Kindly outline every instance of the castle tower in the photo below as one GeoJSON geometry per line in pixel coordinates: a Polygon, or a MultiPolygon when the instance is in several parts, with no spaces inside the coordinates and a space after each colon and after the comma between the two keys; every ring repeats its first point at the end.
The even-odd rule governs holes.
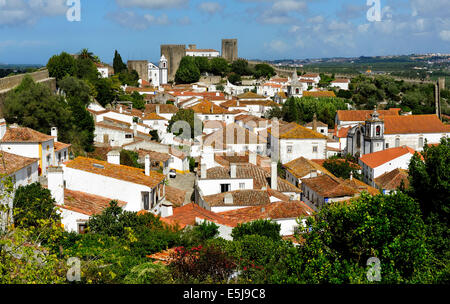
{"type": "Polygon", "coordinates": [[[160,72],[159,79],[159,83],[160,85],[167,84],[168,80],[168,62],[165,56],[163,54],[160,59],[159,66],[159,74],[160,72]]]}
{"type": "Polygon", "coordinates": [[[363,150],[363,154],[367,154],[376,152],[384,150],[385,141],[384,136],[384,121],[380,118],[375,106],[374,112],[371,114],[371,118],[367,119],[365,123],[364,145],[363,150]]]}
{"type": "Polygon", "coordinates": [[[222,39],[222,58],[226,59],[227,61],[232,62],[238,59],[238,43],[237,39],[222,39]]]}

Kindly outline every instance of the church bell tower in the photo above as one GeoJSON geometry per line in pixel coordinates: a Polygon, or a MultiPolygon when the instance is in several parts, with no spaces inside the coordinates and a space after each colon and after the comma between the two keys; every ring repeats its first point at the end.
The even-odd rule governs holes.
{"type": "Polygon", "coordinates": [[[365,123],[364,146],[364,150],[363,154],[367,154],[376,152],[384,150],[385,141],[384,136],[384,121],[380,118],[375,106],[374,112],[371,114],[371,118],[367,119],[365,123]]]}

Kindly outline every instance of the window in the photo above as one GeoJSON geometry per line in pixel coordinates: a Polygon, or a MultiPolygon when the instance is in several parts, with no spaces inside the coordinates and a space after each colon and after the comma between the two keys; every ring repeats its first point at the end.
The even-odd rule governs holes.
{"type": "Polygon", "coordinates": [[[381,134],[381,128],[382,127],[378,126],[376,128],[376,136],[380,136],[381,134]]]}
{"type": "Polygon", "coordinates": [[[400,145],[400,138],[396,138],[395,141],[395,147],[399,147],[400,145]]]}
{"type": "Polygon", "coordinates": [[[317,153],[318,151],[318,146],[313,146],[313,153],[317,153]]]}
{"type": "Polygon", "coordinates": [[[389,143],[386,143],[386,149],[390,148],[389,147],[389,143]]]}
{"type": "Polygon", "coordinates": [[[290,145],[291,146],[287,146],[287,153],[292,153],[292,146],[290,145]]]}
{"type": "Polygon", "coordinates": [[[126,139],[130,139],[134,137],[133,136],[132,134],[126,134],[125,137],[126,139]]]}
{"type": "Polygon", "coordinates": [[[149,210],[150,208],[149,200],[150,196],[149,197],[149,192],[143,192],[141,193],[142,197],[143,209],[145,210],[149,210]]]}
{"type": "Polygon", "coordinates": [[[320,132],[323,133],[324,133],[324,129],[320,129],[320,132]]]}
{"type": "Polygon", "coordinates": [[[239,183],[239,189],[241,190],[245,189],[245,183],[239,183]]]}
{"type": "Polygon", "coordinates": [[[85,223],[79,223],[78,226],[78,233],[80,234],[84,234],[87,227],[87,224],[85,223]]]}
{"type": "Polygon", "coordinates": [[[424,141],[423,137],[419,137],[419,147],[423,147],[424,145],[424,141]]]}
{"type": "Polygon", "coordinates": [[[205,120],[209,120],[209,116],[206,115],[205,118],[205,120]]]}
{"type": "Polygon", "coordinates": [[[230,191],[230,186],[232,185],[228,184],[222,184],[220,185],[221,189],[221,193],[227,192],[230,191]]]}

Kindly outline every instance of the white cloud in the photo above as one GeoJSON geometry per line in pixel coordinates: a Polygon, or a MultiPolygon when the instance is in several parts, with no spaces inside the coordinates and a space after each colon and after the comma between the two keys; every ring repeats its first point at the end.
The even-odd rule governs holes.
{"type": "Polygon", "coordinates": [[[277,1],[277,2],[273,4],[272,9],[274,12],[281,12],[285,13],[303,11],[307,8],[307,5],[305,1],[284,0],[280,1],[277,1]]]}
{"type": "Polygon", "coordinates": [[[323,23],[324,21],[324,17],[320,15],[313,17],[308,19],[308,22],[311,23],[323,23]]]}
{"type": "Polygon", "coordinates": [[[219,3],[215,2],[203,2],[198,6],[200,10],[206,13],[210,14],[214,14],[222,10],[224,8],[219,3]]]}
{"type": "Polygon", "coordinates": [[[440,38],[444,41],[449,41],[450,43],[450,30],[442,30],[439,34],[440,38]]]}
{"type": "Polygon", "coordinates": [[[13,26],[28,25],[36,23],[41,17],[52,16],[65,15],[69,7],[66,4],[66,0],[18,0],[12,1],[0,0],[0,26],[13,26]]]}
{"type": "Polygon", "coordinates": [[[282,53],[288,50],[289,46],[284,41],[278,40],[274,40],[267,44],[266,42],[265,46],[270,50],[275,52],[282,53]]]}
{"type": "Polygon", "coordinates": [[[158,9],[175,8],[179,8],[183,7],[189,3],[189,0],[116,0],[116,2],[119,6],[126,7],[137,7],[147,9],[158,9]]]}
{"type": "Polygon", "coordinates": [[[163,14],[159,16],[156,16],[149,14],[140,15],[132,11],[117,11],[106,14],[106,18],[111,20],[117,23],[122,26],[138,30],[144,30],[152,26],[159,25],[165,25],[170,24],[170,20],[166,14],[163,14]]]}

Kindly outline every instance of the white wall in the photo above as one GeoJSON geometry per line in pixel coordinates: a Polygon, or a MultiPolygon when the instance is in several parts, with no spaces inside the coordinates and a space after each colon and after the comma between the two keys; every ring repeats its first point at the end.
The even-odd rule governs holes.
{"type": "MultiPolygon", "coordinates": [[[[308,159],[326,159],[326,147],[327,139],[281,139],[279,149],[279,156],[282,163],[283,164],[287,163],[302,156],[308,159]],[[292,146],[292,152],[288,153],[288,146],[292,146]],[[317,146],[317,152],[313,152],[313,146],[317,146]]],[[[274,140],[274,136],[270,135],[272,144],[271,147],[273,153],[276,148],[276,144],[277,140],[274,140]]]]}
{"type": "Polygon", "coordinates": [[[233,179],[198,179],[197,184],[205,196],[210,195],[221,193],[221,184],[230,184],[230,191],[243,190],[239,188],[240,183],[245,183],[245,190],[250,190],[254,187],[252,178],[246,179],[233,179]]]}
{"type": "Polygon", "coordinates": [[[150,192],[150,197],[152,194],[152,189],[147,186],[137,184],[105,176],[79,170],[67,167],[64,167],[64,179],[66,183],[66,188],[70,190],[85,192],[90,194],[97,195],[109,198],[113,200],[121,200],[127,202],[127,204],[123,210],[133,211],[137,212],[143,209],[143,205],[141,192],[150,192]]]}

